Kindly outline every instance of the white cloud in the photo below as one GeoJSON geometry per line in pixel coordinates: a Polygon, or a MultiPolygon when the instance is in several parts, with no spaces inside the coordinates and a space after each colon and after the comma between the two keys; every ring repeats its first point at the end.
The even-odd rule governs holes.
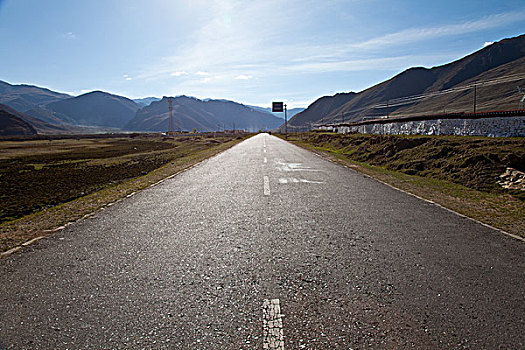
{"type": "Polygon", "coordinates": [[[493,42],[485,42],[483,46],[484,47],[490,46],[491,45],[495,43],[493,42]]]}
{"type": "Polygon", "coordinates": [[[79,38],[72,32],[66,32],[68,33],[64,33],[60,36],[62,36],[62,38],[69,40],[74,40],[79,38]]]}
{"type": "Polygon", "coordinates": [[[123,77],[124,77],[126,81],[128,81],[132,80],[132,78],[126,74],[124,74],[123,77]]]}
{"type": "MultiPolygon", "coordinates": [[[[305,5],[304,1],[292,0],[285,6],[278,0],[269,0],[262,2],[241,2],[236,0],[208,1],[207,19],[190,35],[190,39],[179,46],[176,54],[162,58],[159,63],[150,67],[137,77],[149,80],[165,79],[166,74],[173,76],[181,76],[190,72],[199,77],[213,77],[210,72],[214,72],[213,79],[186,80],[179,83],[181,89],[195,84],[221,80],[214,75],[234,77],[235,80],[249,80],[256,76],[260,78],[272,75],[297,73],[377,70],[394,70],[408,67],[403,61],[406,57],[377,56],[368,51],[396,45],[400,45],[442,37],[468,33],[496,27],[525,19],[525,12],[504,13],[485,17],[480,19],[434,27],[411,28],[359,42],[349,43],[350,38],[328,43],[322,40],[296,40],[292,42],[285,42],[286,34],[297,33],[299,24],[287,19],[302,17],[304,21],[317,15],[325,5],[310,1],[305,5]],[[249,69],[250,75],[241,72],[249,69]],[[232,21],[223,21],[229,17],[232,21]]],[[[422,64],[411,59],[416,66],[422,64]]]]}
{"type": "Polygon", "coordinates": [[[525,12],[512,12],[510,13],[505,13],[488,16],[481,19],[457,24],[452,24],[435,27],[413,28],[408,29],[393,33],[390,33],[380,37],[370,39],[360,43],[351,44],[352,47],[362,49],[370,49],[381,48],[388,46],[404,44],[441,37],[469,33],[499,27],[511,23],[525,20],[525,12]]]}
{"type": "Polygon", "coordinates": [[[396,70],[405,67],[408,61],[417,61],[414,56],[398,56],[394,57],[369,58],[365,59],[354,59],[340,60],[329,62],[317,61],[295,64],[287,67],[288,70],[300,72],[304,73],[309,72],[311,73],[316,72],[356,71],[377,70],[396,70]]]}
{"type": "Polygon", "coordinates": [[[171,76],[179,77],[181,76],[188,75],[188,73],[184,71],[178,71],[170,73],[171,76]]]}
{"type": "Polygon", "coordinates": [[[253,78],[253,76],[251,75],[244,75],[242,74],[235,77],[236,80],[249,80],[253,78]]]}

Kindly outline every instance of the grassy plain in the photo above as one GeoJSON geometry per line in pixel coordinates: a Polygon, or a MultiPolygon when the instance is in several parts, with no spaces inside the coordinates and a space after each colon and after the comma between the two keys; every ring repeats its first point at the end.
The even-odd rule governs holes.
{"type": "Polygon", "coordinates": [[[525,237],[525,191],[504,189],[498,183],[506,168],[511,167],[525,172],[525,138],[498,138],[431,136],[403,136],[360,134],[302,133],[289,135],[288,140],[308,149],[321,153],[342,164],[406,191],[435,202],[450,209],[513,234],[525,237]]]}
{"type": "Polygon", "coordinates": [[[5,140],[0,142],[0,251],[8,250],[69,222],[77,220],[112,202],[161,180],[232,146],[246,138],[236,135],[203,134],[170,138],[158,136],[136,135],[103,138],[99,137],[82,137],[13,141],[5,140]]]}

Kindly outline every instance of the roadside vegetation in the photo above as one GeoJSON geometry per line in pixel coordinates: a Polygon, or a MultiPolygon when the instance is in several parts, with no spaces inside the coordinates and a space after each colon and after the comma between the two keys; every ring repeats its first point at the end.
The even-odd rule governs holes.
{"type": "Polygon", "coordinates": [[[205,134],[182,136],[171,138],[154,135],[140,135],[136,135],[101,138],[100,136],[66,137],[12,141],[6,140],[0,142],[0,251],[7,250],[57,227],[81,218],[110,203],[161,180],[232,146],[246,138],[237,135],[205,134]]]}
{"type": "Polygon", "coordinates": [[[460,213],[511,233],[525,237],[525,191],[518,189],[506,189],[501,186],[502,176],[510,168],[525,172],[525,138],[498,138],[443,136],[413,136],[393,135],[312,133],[289,134],[288,140],[302,146],[324,154],[341,163],[394,186],[435,202],[460,213]]]}

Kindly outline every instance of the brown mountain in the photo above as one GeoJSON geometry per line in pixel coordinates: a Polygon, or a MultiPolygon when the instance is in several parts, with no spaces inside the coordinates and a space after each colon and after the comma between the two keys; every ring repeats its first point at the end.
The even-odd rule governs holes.
{"type": "MultiPolygon", "coordinates": [[[[256,131],[260,129],[270,129],[275,128],[282,124],[282,119],[278,118],[267,112],[262,112],[238,103],[232,101],[222,100],[201,100],[193,97],[183,96],[171,98],[173,105],[173,113],[175,128],[189,131],[195,128],[199,131],[212,131],[222,129],[240,129],[252,131],[256,131]]],[[[137,111],[136,116],[124,128],[128,130],[147,131],[167,131],[169,122],[168,97],[164,97],[161,101],[153,102],[149,105],[137,111]]]]}
{"type": "Polygon", "coordinates": [[[37,133],[34,127],[25,121],[14,114],[10,112],[10,108],[4,105],[0,104],[0,136],[25,135],[36,135],[37,133]]]}
{"type": "Polygon", "coordinates": [[[340,96],[339,106],[331,101],[339,95],[318,99],[304,111],[298,114],[290,121],[290,125],[301,126],[311,122],[330,121],[340,122],[344,117],[344,121],[359,121],[366,117],[376,117],[388,114],[400,116],[418,114],[427,114],[457,111],[472,111],[474,99],[474,83],[476,83],[476,111],[488,110],[517,109],[519,98],[516,87],[525,85],[525,34],[517,37],[499,41],[459,60],[440,66],[429,69],[420,67],[409,69],[388,80],[356,94],[351,93],[340,96]]]}
{"type": "Polygon", "coordinates": [[[292,117],[290,120],[290,125],[303,125],[311,123],[315,123],[325,116],[329,115],[333,111],[338,109],[346,103],[347,103],[359,94],[352,92],[347,93],[339,93],[333,96],[325,96],[320,98],[310,105],[308,108],[292,117]]]}

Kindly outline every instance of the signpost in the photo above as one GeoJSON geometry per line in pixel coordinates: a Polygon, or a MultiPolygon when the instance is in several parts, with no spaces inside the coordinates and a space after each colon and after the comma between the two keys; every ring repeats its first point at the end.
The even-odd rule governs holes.
{"type": "Polygon", "coordinates": [[[283,112],[284,110],[283,108],[284,104],[283,102],[272,102],[272,112],[283,112]]]}
{"type": "Polygon", "coordinates": [[[283,112],[284,110],[285,118],[285,137],[287,137],[287,105],[282,102],[272,102],[272,112],[283,112]]]}

